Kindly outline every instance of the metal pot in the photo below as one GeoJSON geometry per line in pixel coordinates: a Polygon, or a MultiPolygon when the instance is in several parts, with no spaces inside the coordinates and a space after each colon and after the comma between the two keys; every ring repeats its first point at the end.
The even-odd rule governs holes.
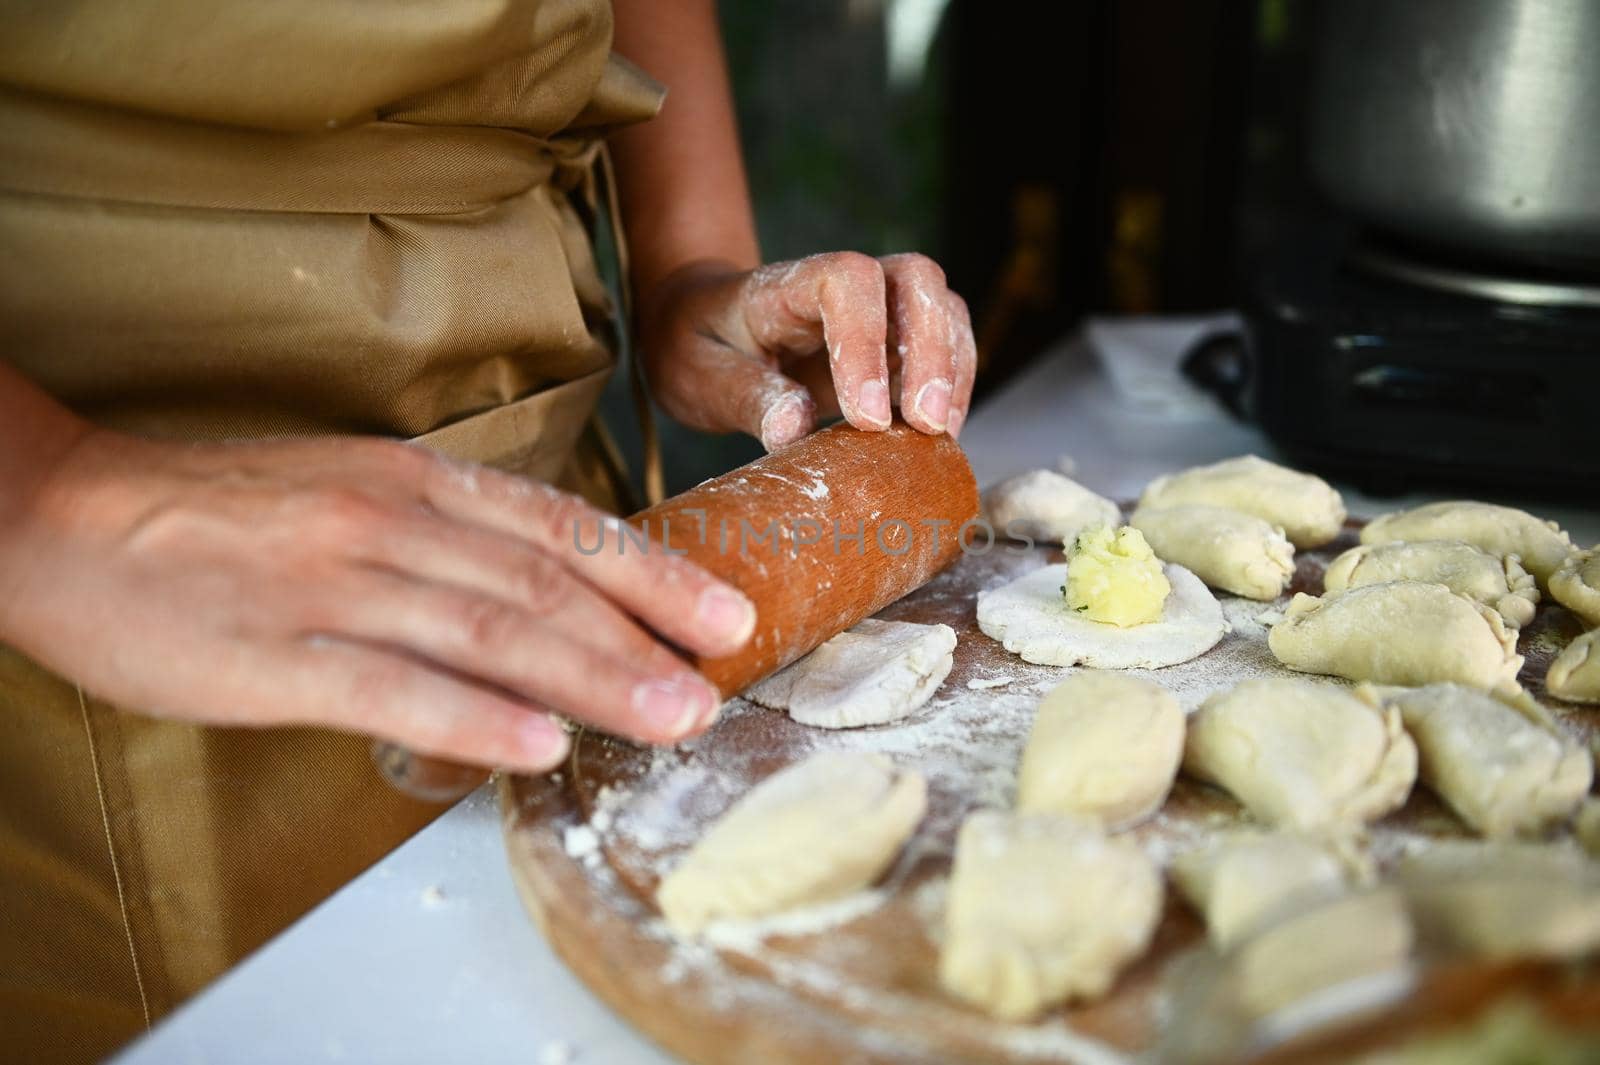
{"type": "Polygon", "coordinates": [[[1595,0],[1334,0],[1323,4],[1312,93],[1309,143],[1312,175],[1324,193],[1360,221],[1412,240],[1477,258],[1559,268],[1600,269],[1600,3],[1595,0]]]}

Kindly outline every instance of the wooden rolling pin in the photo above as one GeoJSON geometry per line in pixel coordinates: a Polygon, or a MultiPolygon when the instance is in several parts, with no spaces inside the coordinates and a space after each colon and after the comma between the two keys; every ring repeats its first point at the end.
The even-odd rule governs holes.
{"type": "MultiPolygon", "coordinates": [[[[978,515],[978,491],[963,451],[947,435],[928,436],[900,423],[881,433],[863,433],[842,422],[628,518],[627,522],[649,538],[651,551],[666,545],[742,590],[757,607],[756,633],[740,652],[719,658],[694,657],[691,661],[727,698],[735,695],[925,583],[958,556],[964,525],[978,515]]],[[[406,792],[426,798],[446,798],[464,793],[483,778],[484,772],[418,756],[381,741],[373,753],[386,778],[406,792]]],[[[629,540],[623,550],[642,550],[641,542],[629,540]]]]}

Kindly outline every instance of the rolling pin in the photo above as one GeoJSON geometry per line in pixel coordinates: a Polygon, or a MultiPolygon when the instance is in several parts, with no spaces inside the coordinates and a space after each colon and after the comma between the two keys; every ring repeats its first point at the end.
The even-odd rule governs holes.
{"type": "MultiPolygon", "coordinates": [[[[951,437],[926,435],[900,423],[881,433],[863,433],[841,422],[625,519],[641,536],[621,545],[626,550],[669,548],[739,588],[755,604],[758,620],[753,636],[738,653],[714,658],[691,656],[689,661],[728,699],[922,585],[956,558],[978,512],[978,490],[963,452],[951,437]]],[[[464,794],[484,778],[484,771],[421,757],[380,740],[373,755],[389,782],[416,797],[446,799],[464,794]]]]}

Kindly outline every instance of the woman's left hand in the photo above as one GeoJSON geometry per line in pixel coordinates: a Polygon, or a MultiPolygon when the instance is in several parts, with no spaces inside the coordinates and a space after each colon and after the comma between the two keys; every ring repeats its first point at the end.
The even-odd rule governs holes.
{"type": "Polygon", "coordinates": [[[976,350],[966,303],[948,288],[942,269],[925,255],[901,254],[877,258],[841,251],[745,271],[720,262],[698,262],[678,269],[640,295],[641,348],[654,393],[669,415],[692,427],[710,431],[741,430],[757,437],[770,452],[810,432],[818,417],[841,413],[854,427],[870,431],[886,429],[892,420],[891,389],[896,383],[903,420],[922,432],[958,434],[966,418],[976,366],[976,350]]]}

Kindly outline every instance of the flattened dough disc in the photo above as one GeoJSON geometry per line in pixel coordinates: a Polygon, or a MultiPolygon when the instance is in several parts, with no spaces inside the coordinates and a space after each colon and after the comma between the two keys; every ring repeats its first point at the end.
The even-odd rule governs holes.
{"type": "Polygon", "coordinates": [[[886,723],[905,717],[925,704],[950,671],[957,637],[949,626],[866,619],[744,693],[747,699],[772,709],[788,711],[793,720],[820,728],[845,728],[886,723]]]}
{"type": "Polygon", "coordinates": [[[1187,569],[1167,562],[1163,568],[1172,588],[1159,621],[1123,628],[1079,618],[1067,605],[1061,590],[1068,566],[1062,563],[1040,568],[1004,586],[979,594],[976,616],[980,630],[1029,663],[1054,666],[1084,666],[1109,669],[1168,667],[1194,658],[1212,648],[1228,630],[1221,606],[1200,580],[1187,569]]]}

